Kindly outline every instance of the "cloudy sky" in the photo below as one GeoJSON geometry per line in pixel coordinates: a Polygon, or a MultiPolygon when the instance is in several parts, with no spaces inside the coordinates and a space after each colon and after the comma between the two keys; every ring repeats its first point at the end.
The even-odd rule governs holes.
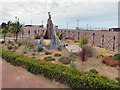
{"type": "Polygon", "coordinates": [[[21,23],[27,24],[31,24],[31,20],[32,22],[32,24],[41,24],[43,19],[43,24],[46,25],[46,23],[48,16],[47,12],[51,12],[51,14],[54,25],[58,25],[61,28],[66,28],[68,24],[68,28],[75,28],[77,25],[77,20],[79,20],[79,27],[82,28],[87,28],[87,23],[89,28],[103,28],[118,27],[118,1],[120,0],[10,0],[0,0],[0,23],[4,21],[5,22],[11,20],[11,21],[15,21],[15,17],[17,16],[20,19],[21,23]]]}

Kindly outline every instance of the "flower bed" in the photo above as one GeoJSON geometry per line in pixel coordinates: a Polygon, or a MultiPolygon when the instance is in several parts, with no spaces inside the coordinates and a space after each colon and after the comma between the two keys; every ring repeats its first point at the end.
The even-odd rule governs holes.
{"type": "Polygon", "coordinates": [[[115,81],[109,79],[109,78],[96,74],[95,74],[88,72],[82,72],[77,69],[68,67],[63,65],[58,64],[54,64],[50,62],[45,62],[41,60],[33,58],[28,57],[24,55],[16,54],[14,54],[14,52],[6,50],[3,50],[2,53],[2,58],[3,58],[8,62],[9,62],[13,65],[21,66],[22,67],[26,69],[30,72],[34,74],[39,74],[43,75],[48,78],[52,80],[54,80],[67,85],[71,87],[72,88],[95,88],[93,89],[100,88],[104,88],[109,90],[111,88],[120,88],[119,83],[115,81]]]}

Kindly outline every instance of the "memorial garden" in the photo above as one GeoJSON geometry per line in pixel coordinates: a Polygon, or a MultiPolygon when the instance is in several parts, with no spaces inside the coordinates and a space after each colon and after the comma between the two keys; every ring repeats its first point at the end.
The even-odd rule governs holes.
{"type": "Polygon", "coordinates": [[[15,22],[2,23],[1,28],[0,34],[2,37],[1,41],[2,53],[2,58],[9,63],[10,63],[15,66],[19,66],[22,67],[32,73],[36,75],[42,75],[51,80],[56,80],[54,81],[62,83],[72,88],[93,88],[95,89],[100,88],[104,88],[108,89],[113,88],[120,88],[120,78],[118,72],[119,72],[120,58],[120,54],[112,51],[107,50],[104,48],[89,44],[89,40],[87,35],[84,35],[79,38],[81,39],[77,41],[69,37],[66,38],[64,35],[54,30],[54,25],[51,18],[50,11],[48,14],[49,17],[47,21],[47,25],[46,30],[44,33],[40,34],[31,35],[27,37],[23,37],[24,34],[22,29],[22,25],[20,25],[19,20],[14,23],[15,22]]]}

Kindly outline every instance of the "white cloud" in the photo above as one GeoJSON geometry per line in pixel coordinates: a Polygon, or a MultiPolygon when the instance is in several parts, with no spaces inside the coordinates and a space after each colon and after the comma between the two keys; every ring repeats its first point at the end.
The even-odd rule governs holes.
{"type": "Polygon", "coordinates": [[[117,25],[118,14],[117,9],[117,3],[119,0],[82,0],[59,0],[61,1],[53,0],[35,0],[37,1],[31,0],[11,0],[11,2],[10,2],[7,0],[1,0],[0,3],[2,6],[2,14],[3,21],[10,20],[14,21],[15,20],[15,16],[19,17],[22,22],[26,23],[30,23],[31,19],[34,24],[41,24],[42,19],[43,20],[45,24],[46,23],[48,16],[47,17],[47,12],[50,11],[52,15],[52,17],[54,24],[59,24],[64,27],[65,27],[67,22],[68,23],[72,26],[70,27],[75,27],[76,25],[76,20],[78,19],[80,20],[80,24],[81,26],[85,26],[88,23],[94,26],[98,26],[108,27],[112,25],[115,26],[117,25]]]}

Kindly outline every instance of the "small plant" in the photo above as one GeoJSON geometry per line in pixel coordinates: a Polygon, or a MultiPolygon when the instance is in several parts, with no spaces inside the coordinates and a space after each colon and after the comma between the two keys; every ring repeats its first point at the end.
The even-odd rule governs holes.
{"type": "Polygon", "coordinates": [[[32,53],[32,56],[35,56],[36,54],[37,53],[32,53]]]}
{"type": "Polygon", "coordinates": [[[22,52],[23,54],[27,54],[29,50],[29,48],[25,48],[27,47],[23,48],[22,52]]]}
{"type": "Polygon", "coordinates": [[[60,57],[59,60],[60,61],[64,60],[64,57],[60,57]]]}
{"type": "Polygon", "coordinates": [[[45,54],[46,55],[51,55],[53,53],[51,52],[46,51],[45,54]]]}
{"type": "Polygon", "coordinates": [[[72,63],[70,65],[71,68],[76,68],[76,64],[72,63]]]}
{"type": "Polygon", "coordinates": [[[75,60],[76,56],[76,54],[71,52],[69,56],[70,60],[71,58],[72,64],[75,60]]]}
{"type": "Polygon", "coordinates": [[[40,46],[37,48],[37,52],[41,52],[43,49],[44,48],[40,46]]]}
{"type": "Polygon", "coordinates": [[[48,56],[43,59],[46,61],[55,61],[55,57],[54,59],[52,56],[48,56]]]}
{"type": "Polygon", "coordinates": [[[71,63],[71,59],[68,57],[60,57],[59,60],[61,63],[66,64],[70,64],[71,63]]]}
{"type": "Polygon", "coordinates": [[[13,41],[10,41],[9,39],[8,44],[13,45],[14,45],[13,41]]]}
{"type": "Polygon", "coordinates": [[[120,77],[117,77],[116,79],[120,84],[120,77]]]}
{"type": "Polygon", "coordinates": [[[91,72],[95,74],[98,74],[98,71],[94,69],[90,69],[89,72],[91,72]]]}
{"type": "Polygon", "coordinates": [[[116,60],[120,60],[120,52],[119,54],[116,54],[112,57],[116,60]]]}
{"type": "Polygon", "coordinates": [[[62,49],[62,47],[60,46],[56,49],[59,51],[63,50],[62,49]]]}
{"type": "Polygon", "coordinates": [[[12,45],[8,45],[8,47],[6,47],[10,50],[14,47],[12,45]]]}
{"type": "Polygon", "coordinates": [[[63,36],[63,34],[60,34],[59,37],[60,40],[62,40],[63,36]]]}
{"type": "Polygon", "coordinates": [[[41,37],[38,33],[35,37],[35,39],[40,39],[41,37]]]}
{"type": "Polygon", "coordinates": [[[62,55],[58,53],[55,53],[54,56],[56,57],[60,57],[62,55]]]}
{"type": "Polygon", "coordinates": [[[80,45],[87,45],[88,43],[88,38],[85,34],[85,36],[81,37],[80,41],[80,45]]]}
{"type": "Polygon", "coordinates": [[[17,42],[18,46],[21,46],[22,44],[23,43],[17,42]]]}

